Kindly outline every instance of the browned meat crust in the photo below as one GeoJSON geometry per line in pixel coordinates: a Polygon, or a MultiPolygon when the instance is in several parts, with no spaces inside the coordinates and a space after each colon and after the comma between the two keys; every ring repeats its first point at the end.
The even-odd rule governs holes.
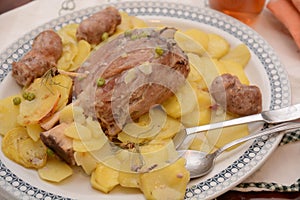
{"type": "Polygon", "coordinates": [[[107,35],[111,35],[115,32],[117,25],[121,24],[121,17],[117,9],[113,7],[107,7],[107,8],[98,12],[94,14],[90,17],[82,21],[79,26],[76,34],[77,40],[85,40],[91,44],[99,44],[102,40],[102,35],[105,33],[109,34],[107,35]]]}
{"type": "Polygon", "coordinates": [[[249,86],[242,84],[237,77],[230,74],[224,74],[219,76],[213,81],[211,85],[210,92],[216,102],[225,108],[230,112],[236,114],[244,116],[244,115],[248,115],[260,113],[262,110],[262,96],[259,88],[253,85],[249,86]]]}
{"type": "Polygon", "coordinates": [[[99,119],[101,125],[109,136],[115,136],[126,122],[136,119],[149,111],[150,107],[161,103],[172,95],[180,86],[184,84],[190,69],[187,57],[172,38],[165,38],[166,32],[170,32],[174,33],[173,29],[156,30],[150,29],[139,29],[122,35],[98,49],[85,63],[81,68],[79,72],[84,73],[89,72],[89,76],[85,79],[75,81],[75,89],[82,106],[89,115],[93,115],[99,119]],[[105,86],[97,87],[96,82],[99,77],[105,79],[105,86]]]}
{"type": "Polygon", "coordinates": [[[55,67],[58,60],[62,54],[62,43],[61,39],[58,34],[51,30],[47,30],[40,33],[35,39],[33,43],[32,48],[20,61],[12,63],[12,75],[20,86],[28,86],[36,78],[43,76],[45,72],[54,67],[55,67]]]}

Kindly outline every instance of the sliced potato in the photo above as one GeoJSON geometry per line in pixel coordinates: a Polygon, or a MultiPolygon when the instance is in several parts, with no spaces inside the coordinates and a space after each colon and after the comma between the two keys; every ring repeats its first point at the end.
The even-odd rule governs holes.
{"type": "Polygon", "coordinates": [[[75,43],[77,41],[76,34],[77,29],[79,25],[80,24],[70,24],[66,25],[59,30],[57,32],[60,37],[61,37],[63,44],[71,43],[75,43]]]}
{"type": "Polygon", "coordinates": [[[129,13],[124,12],[120,12],[121,17],[122,21],[121,19],[121,25],[120,23],[117,27],[116,33],[114,34],[118,34],[124,32],[133,28],[133,23],[132,25],[131,17],[127,14],[129,13]]]}
{"type": "Polygon", "coordinates": [[[74,59],[78,52],[78,48],[76,43],[70,43],[72,42],[63,45],[63,51],[62,55],[58,61],[57,64],[57,68],[66,71],[68,71],[72,64],[74,59]]]}
{"type": "Polygon", "coordinates": [[[60,74],[52,78],[51,83],[53,85],[52,87],[56,88],[60,95],[60,98],[56,109],[59,110],[60,110],[66,106],[69,101],[72,89],[73,82],[71,78],[70,77],[65,75],[60,74]]]}
{"type": "Polygon", "coordinates": [[[122,172],[120,171],[119,173],[118,180],[121,186],[125,187],[134,188],[139,188],[140,184],[140,174],[138,173],[132,173],[122,172]]]}
{"type": "Polygon", "coordinates": [[[140,28],[147,27],[147,25],[144,20],[141,19],[137,17],[128,15],[128,13],[124,12],[120,12],[122,20],[121,19],[121,24],[117,26],[117,29],[115,34],[113,35],[119,34],[128,30],[136,28],[140,28]]]}
{"type": "Polygon", "coordinates": [[[209,39],[207,51],[209,56],[216,59],[220,58],[229,52],[230,46],[229,42],[219,35],[213,33],[209,33],[211,34],[208,34],[209,39]]]}
{"type": "Polygon", "coordinates": [[[41,179],[52,182],[60,182],[73,174],[73,170],[72,169],[69,165],[62,161],[57,158],[53,157],[55,158],[48,159],[47,163],[46,164],[43,168],[38,169],[38,173],[41,179]]]}
{"type": "Polygon", "coordinates": [[[215,59],[212,59],[208,57],[198,57],[200,56],[193,54],[189,53],[187,54],[190,62],[196,69],[199,74],[203,77],[204,81],[206,84],[207,89],[209,88],[213,80],[218,76],[224,73],[226,73],[226,69],[222,63],[215,59]]]}
{"type": "Polygon", "coordinates": [[[167,117],[165,112],[159,107],[155,107],[150,109],[149,114],[151,119],[150,123],[145,125],[145,126],[138,123],[128,123],[124,126],[123,131],[124,132],[130,136],[134,138],[149,140],[150,140],[157,136],[160,130],[161,130],[165,123],[167,117]]]}
{"type": "Polygon", "coordinates": [[[73,139],[73,147],[74,151],[79,152],[89,152],[98,150],[102,148],[103,146],[107,141],[107,137],[102,137],[104,138],[93,138],[89,140],[81,140],[73,139]]]}
{"type": "Polygon", "coordinates": [[[238,77],[241,83],[248,85],[250,84],[250,82],[244,70],[242,65],[236,62],[234,62],[230,60],[221,60],[220,62],[223,64],[226,69],[227,72],[238,77]]]}
{"type": "Polygon", "coordinates": [[[126,133],[122,131],[119,133],[118,134],[118,140],[122,141],[120,142],[127,144],[125,143],[129,143],[142,144],[147,142],[152,138],[145,138],[133,137],[126,133]]]}
{"type": "Polygon", "coordinates": [[[25,140],[29,137],[27,133],[25,128],[21,127],[10,130],[6,135],[5,135],[2,141],[2,150],[5,155],[10,159],[22,165],[25,165],[23,161],[20,157],[19,152],[19,141],[20,139],[25,140]]]}
{"type": "Polygon", "coordinates": [[[199,84],[200,83],[204,82],[202,75],[201,75],[193,64],[194,63],[190,63],[190,71],[188,75],[187,80],[188,80],[190,84],[194,82],[199,84]]]}
{"type": "Polygon", "coordinates": [[[186,84],[178,90],[175,95],[167,99],[162,105],[167,114],[175,119],[192,111],[197,105],[197,98],[195,93],[193,89],[189,84],[186,84]]]}
{"type": "Polygon", "coordinates": [[[44,166],[46,162],[47,158],[46,146],[39,140],[36,142],[31,139],[27,133],[26,129],[23,127],[19,127],[9,131],[4,137],[2,141],[2,150],[5,155],[10,159],[23,166],[29,168],[40,168],[44,166]]]}
{"type": "Polygon", "coordinates": [[[92,133],[92,137],[97,138],[101,138],[106,137],[98,121],[93,120],[91,117],[88,117],[86,120],[86,126],[92,133]]]}
{"type": "Polygon", "coordinates": [[[91,45],[87,42],[84,40],[80,40],[77,44],[78,51],[71,64],[70,69],[69,67],[68,71],[74,71],[78,69],[85,60],[89,57],[91,49],[91,45]]]}
{"type": "Polygon", "coordinates": [[[192,38],[198,43],[206,50],[208,47],[209,39],[208,34],[203,31],[202,31],[198,29],[189,29],[185,31],[184,32],[184,33],[192,38]]]}
{"type": "Polygon", "coordinates": [[[41,124],[31,124],[27,126],[26,125],[27,132],[31,139],[35,141],[38,141],[40,138],[40,133],[44,131],[40,125],[41,124]]]}
{"type": "Polygon", "coordinates": [[[0,100],[0,133],[1,135],[5,135],[7,132],[16,127],[17,127],[21,126],[17,123],[17,117],[19,114],[19,105],[14,105],[13,100],[15,97],[20,98],[22,97],[18,95],[14,95],[16,96],[11,96],[0,100]]]}
{"type": "Polygon", "coordinates": [[[97,165],[97,162],[95,158],[88,152],[75,152],[74,154],[74,158],[77,165],[82,167],[85,172],[87,175],[91,175],[91,174],[95,169],[97,165]]]}
{"type": "Polygon", "coordinates": [[[196,42],[193,38],[186,34],[180,31],[176,31],[174,38],[178,45],[184,52],[189,53],[194,53],[198,55],[201,55],[205,53],[206,51],[206,49],[200,43],[196,42]]]}
{"type": "Polygon", "coordinates": [[[145,21],[135,16],[130,16],[131,22],[133,26],[133,28],[143,28],[148,27],[148,26],[145,21]]]}
{"type": "MultiPolygon", "coordinates": [[[[163,126],[156,136],[154,137],[153,138],[155,140],[160,140],[169,139],[173,137],[179,130],[181,126],[181,123],[177,120],[174,119],[170,117],[167,117],[166,121],[163,125],[163,126]]],[[[122,131],[118,135],[118,139],[124,143],[129,143],[127,142],[133,143],[137,143],[139,144],[144,143],[152,139],[152,136],[151,138],[139,137],[134,137],[122,131]]],[[[137,124],[142,125],[143,125],[144,121],[142,121],[137,124]]]]}
{"type": "Polygon", "coordinates": [[[73,104],[70,104],[68,105],[62,109],[59,113],[59,122],[62,123],[70,123],[74,121],[74,115],[73,108],[73,104]]]}
{"type": "Polygon", "coordinates": [[[84,126],[79,123],[73,122],[65,129],[64,134],[69,137],[73,139],[82,140],[91,140],[92,138],[92,132],[88,128],[84,126]]]}
{"type": "MultiPolygon", "coordinates": [[[[223,128],[222,130],[212,130],[207,132],[206,135],[210,144],[215,147],[218,148],[219,148],[232,141],[240,138],[245,136],[249,134],[248,125],[242,124],[244,125],[240,125],[223,128]]],[[[236,146],[232,148],[228,150],[230,150],[236,147],[238,146],[236,146]]]]}
{"type": "Polygon", "coordinates": [[[74,104],[69,104],[69,105],[65,107],[60,111],[59,118],[60,123],[70,123],[74,121],[81,124],[85,124],[86,122],[86,121],[85,117],[83,113],[83,109],[80,107],[72,105],[74,104]]]}
{"type": "Polygon", "coordinates": [[[17,119],[19,124],[23,125],[36,124],[51,115],[54,111],[55,110],[60,97],[60,95],[56,88],[46,82],[43,78],[38,78],[40,79],[35,79],[35,81],[23,92],[27,92],[35,94],[35,98],[31,101],[23,99],[20,105],[20,113],[17,119]]]}
{"type": "Polygon", "coordinates": [[[119,172],[99,162],[94,172],[92,173],[91,178],[91,183],[92,187],[105,193],[109,193],[115,186],[119,185],[119,179],[118,181],[119,172]]]}
{"type": "Polygon", "coordinates": [[[179,121],[174,119],[168,116],[166,122],[163,127],[159,133],[155,138],[157,140],[171,139],[180,129],[182,125],[181,124],[179,121]]]}
{"type": "Polygon", "coordinates": [[[190,179],[189,174],[185,167],[185,161],[182,157],[174,163],[164,168],[149,173],[145,173],[140,176],[140,188],[144,194],[147,199],[166,200],[164,199],[184,199],[185,192],[186,190],[186,186],[190,179]]]}
{"type": "Polygon", "coordinates": [[[229,60],[240,64],[244,68],[247,64],[249,61],[251,56],[250,52],[248,48],[245,44],[242,44],[238,45],[232,49],[225,55],[223,57],[222,56],[220,60],[229,60]]]}

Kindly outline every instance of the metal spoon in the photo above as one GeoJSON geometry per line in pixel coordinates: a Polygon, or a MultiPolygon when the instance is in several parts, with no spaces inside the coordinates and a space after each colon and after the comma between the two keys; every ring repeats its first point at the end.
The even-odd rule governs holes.
{"type": "Polygon", "coordinates": [[[235,125],[248,123],[262,121],[266,122],[270,124],[275,124],[290,121],[295,120],[300,118],[300,104],[296,104],[290,106],[279,109],[266,111],[260,112],[262,113],[247,116],[221,122],[215,123],[199,126],[181,129],[175,136],[173,139],[174,144],[177,150],[178,149],[186,149],[187,145],[182,143],[188,142],[187,138],[192,135],[199,132],[204,131],[215,129],[222,128],[235,125]]]}
{"type": "Polygon", "coordinates": [[[294,122],[289,122],[285,123],[279,124],[269,128],[259,131],[255,133],[239,139],[233,141],[225,145],[212,153],[208,154],[204,152],[192,150],[179,150],[179,155],[180,155],[186,159],[186,167],[187,169],[190,173],[190,178],[195,178],[200,177],[205,175],[211,171],[213,167],[215,158],[221,154],[222,152],[231,147],[246,141],[267,135],[278,133],[284,131],[300,128],[300,123],[294,122]]]}

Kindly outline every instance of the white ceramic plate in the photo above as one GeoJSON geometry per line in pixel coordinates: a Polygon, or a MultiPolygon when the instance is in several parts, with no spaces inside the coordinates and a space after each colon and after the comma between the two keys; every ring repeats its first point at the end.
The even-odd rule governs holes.
{"type": "MultiPolygon", "coordinates": [[[[179,28],[199,28],[209,32],[213,32],[221,35],[227,39],[233,46],[237,44],[244,43],[250,48],[252,56],[251,60],[246,68],[246,72],[251,82],[259,86],[263,94],[263,109],[274,109],[286,106],[290,104],[290,89],[288,79],[284,69],[271,47],[266,43],[264,39],[251,29],[243,24],[229,17],[207,8],[200,8],[172,3],[154,2],[141,2],[124,2],[114,5],[118,8],[127,12],[132,15],[136,15],[142,17],[151,25],[158,25],[162,24],[179,28]]],[[[47,200],[54,199],[124,199],[144,199],[143,194],[137,190],[118,187],[109,194],[104,194],[98,191],[92,189],[89,183],[89,178],[79,171],[74,176],[59,184],[52,184],[42,181],[38,176],[36,171],[23,168],[8,159],[0,151],[0,186],[5,194],[9,196],[9,199],[43,199],[47,200]]],[[[273,152],[282,137],[278,136],[269,139],[265,138],[254,142],[249,142],[232,151],[225,154],[217,160],[216,165],[213,171],[205,177],[191,181],[186,191],[185,199],[210,199],[220,195],[238,184],[256,170],[268,157],[273,152]]],[[[35,29],[18,40],[0,55],[0,99],[21,89],[16,84],[9,74],[12,62],[20,59],[30,48],[33,39],[41,30],[52,28],[56,30],[69,23],[79,23],[82,19],[95,12],[107,6],[106,5],[95,7],[78,11],[51,21],[35,29]]]]}

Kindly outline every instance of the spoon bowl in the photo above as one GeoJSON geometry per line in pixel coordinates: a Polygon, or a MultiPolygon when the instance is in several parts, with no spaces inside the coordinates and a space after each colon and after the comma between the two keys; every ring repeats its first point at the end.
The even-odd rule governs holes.
{"type": "Polygon", "coordinates": [[[178,150],[180,156],[186,159],[186,167],[187,169],[190,173],[190,178],[197,178],[203,176],[207,174],[213,169],[214,163],[215,158],[221,154],[223,152],[229,148],[246,141],[264,136],[265,135],[270,135],[291,130],[300,128],[300,123],[294,122],[288,122],[286,123],[278,124],[260,131],[256,132],[253,134],[244,137],[233,141],[229,143],[218,149],[212,153],[207,153],[199,151],[193,150],[178,150]]]}

